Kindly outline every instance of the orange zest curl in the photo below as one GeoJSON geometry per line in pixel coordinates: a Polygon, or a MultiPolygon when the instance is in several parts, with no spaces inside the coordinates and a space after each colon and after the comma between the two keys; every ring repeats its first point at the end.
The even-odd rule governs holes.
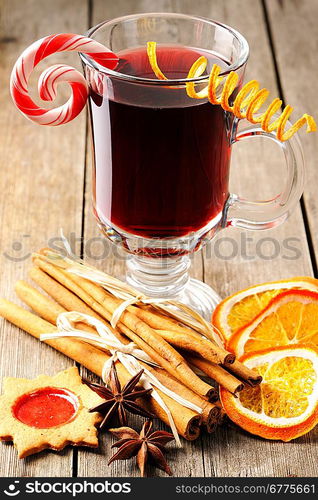
{"type": "Polygon", "coordinates": [[[167,80],[167,77],[163,74],[158,65],[156,51],[156,42],[149,41],[151,42],[147,42],[147,53],[149,61],[150,64],[153,71],[157,78],[163,80],[167,80]]]}
{"type": "MultiPolygon", "coordinates": [[[[293,111],[293,107],[286,105],[279,116],[275,120],[270,122],[274,115],[279,112],[282,104],[282,99],[276,98],[271,102],[263,113],[254,116],[262,107],[269,96],[269,92],[266,88],[260,89],[260,83],[256,80],[252,80],[246,83],[239,91],[232,105],[228,102],[231,96],[239,84],[239,76],[236,72],[232,71],[226,76],[220,76],[221,67],[214,64],[210,73],[207,86],[198,92],[195,89],[196,82],[186,81],[186,90],[187,94],[190,98],[199,99],[207,98],[211,104],[220,105],[226,111],[232,112],[238,119],[245,119],[254,124],[259,123],[261,127],[264,131],[269,133],[277,130],[276,135],[277,139],[283,142],[289,140],[302,126],[307,125],[306,132],[313,132],[317,130],[317,126],[313,116],[304,113],[289,129],[285,130],[287,122],[293,111]]],[[[158,65],[156,54],[156,42],[147,42],[147,53],[152,70],[158,79],[167,80],[167,77],[163,74],[158,65]]],[[[204,56],[200,56],[193,64],[188,72],[187,79],[190,80],[202,76],[206,70],[208,61],[204,56]]]]}

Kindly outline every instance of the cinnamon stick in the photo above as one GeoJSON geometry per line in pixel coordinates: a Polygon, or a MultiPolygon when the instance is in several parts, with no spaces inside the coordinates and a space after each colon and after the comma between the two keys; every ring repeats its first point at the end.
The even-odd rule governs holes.
{"type": "MultiPolygon", "coordinates": [[[[214,404],[208,402],[186,387],[162,369],[155,369],[144,363],[140,363],[146,368],[154,374],[163,384],[174,392],[188,400],[198,405],[203,411],[202,415],[203,423],[206,425],[208,432],[213,432],[215,425],[219,420],[220,408],[214,404]]],[[[58,314],[65,310],[55,302],[45,296],[26,282],[20,281],[16,283],[16,290],[21,300],[25,302],[43,318],[55,325],[58,314]]],[[[87,325],[78,323],[77,327],[84,329],[91,328],[87,325]]],[[[216,399],[218,399],[218,392],[216,389],[216,399]]]]}
{"type": "Polygon", "coordinates": [[[62,284],[49,276],[38,267],[34,267],[29,270],[29,275],[32,280],[36,283],[49,295],[65,309],[69,311],[73,310],[87,314],[92,316],[100,320],[102,319],[101,316],[96,313],[94,309],[90,307],[81,300],[75,294],[71,292],[62,284]]]}
{"type": "MultiPolygon", "coordinates": [[[[183,358],[176,350],[150,327],[136,316],[128,311],[125,311],[121,317],[120,325],[123,324],[129,329],[126,334],[132,340],[142,349],[173,376],[177,378],[185,385],[198,394],[209,399],[215,390],[205,382],[195,375],[183,358]]],[[[100,306],[103,308],[103,317],[109,320],[116,309],[122,301],[112,296],[106,292],[99,286],[85,279],[66,272],[60,269],[43,259],[38,257],[33,260],[40,268],[77,295],[96,311],[102,313],[100,306]],[[95,307],[97,303],[99,307],[95,307]]],[[[41,286],[40,279],[37,283],[41,286]]]]}
{"type": "Polygon", "coordinates": [[[242,380],[252,387],[254,387],[258,385],[262,382],[262,377],[254,370],[249,368],[238,360],[234,360],[236,361],[232,364],[226,366],[227,369],[231,371],[234,375],[242,380]]]}
{"type": "MultiPolygon", "coordinates": [[[[101,376],[104,363],[109,359],[109,355],[94,347],[83,343],[74,339],[56,339],[46,341],[47,344],[84,366],[97,375],[101,376]]],[[[9,321],[38,339],[42,333],[52,333],[57,331],[57,328],[48,322],[11,302],[4,299],[0,299],[0,315],[9,321]]],[[[158,392],[170,410],[172,414],[179,434],[188,440],[194,440],[199,436],[202,417],[191,410],[184,407],[158,390],[158,392]]],[[[139,403],[143,405],[169,426],[168,419],[164,411],[160,406],[152,397],[146,400],[139,400],[139,403]]],[[[120,381],[123,385],[132,377],[123,366],[117,362],[116,365],[120,381]]]]}
{"type": "MultiPolygon", "coordinates": [[[[58,283],[50,276],[38,268],[34,268],[30,271],[30,275],[38,285],[50,294],[52,289],[56,301],[67,309],[70,310],[75,310],[79,312],[87,313],[86,304],[74,294],[62,285],[58,283]],[[55,286],[56,283],[58,287],[55,286]]],[[[123,332],[143,350],[157,363],[161,366],[165,365],[165,360],[145,342],[141,339],[136,334],[121,323],[117,325],[123,332]]],[[[99,304],[92,299],[84,290],[80,290],[79,287],[73,287],[73,282],[70,280],[63,281],[65,279],[57,269],[55,275],[55,276],[76,291],[97,311],[105,317],[100,317],[101,321],[111,321],[112,314],[107,311],[99,304]]],[[[209,397],[212,401],[216,400],[216,394],[214,388],[211,387],[209,397]]],[[[21,300],[25,301],[31,307],[36,311],[36,304],[26,301],[24,296],[20,295],[21,300]]],[[[45,266],[47,271],[54,273],[54,269],[50,265],[45,266]]],[[[129,343],[125,337],[121,336],[120,340],[124,343],[129,343]]],[[[116,336],[120,335],[117,330],[113,330],[116,336]]],[[[56,317],[53,313],[53,322],[55,325],[56,317]]],[[[35,263],[40,263],[37,259],[35,263]]]]}
{"type": "MultiPolygon", "coordinates": [[[[221,357],[216,353],[215,347],[212,342],[206,339],[202,335],[199,339],[192,334],[190,330],[187,332],[183,331],[178,333],[168,330],[164,330],[160,329],[155,331],[160,335],[169,343],[175,347],[190,352],[200,355],[205,359],[217,365],[221,357]]],[[[234,362],[235,358],[233,354],[228,353],[224,353],[223,358],[224,364],[229,364],[234,362]]]]}
{"type": "MultiPolygon", "coordinates": [[[[34,268],[30,270],[30,275],[37,284],[49,293],[53,290],[53,294],[56,301],[66,307],[61,309],[65,311],[66,309],[83,313],[87,313],[87,307],[85,303],[75,295],[67,290],[66,288],[58,283],[52,278],[38,268],[34,268]]],[[[29,306],[42,317],[55,325],[60,309],[51,308],[52,301],[47,302],[45,297],[27,283],[22,287],[17,283],[16,290],[21,300],[29,306]]],[[[124,332],[129,336],[130,340],[136,341],[141,349],[148,353],[152,358],[156,362],[160,365],[164,363],[164,360],[140,338],[126,327],[123,327],[124,332]]],[[[97,303],[99,312],[103,313],[105,318],[100,317],[92,310],[93,314],[98,317],[100,321],[105,322],[121,342],[126,344],[130,341],[116,330],[112,328],[107,320],[111,318],[111,314],[103,310],[102,306],[97,303]]],[[[216,396],[215,394],[211,397],[215,400],[216,396]]]]}
{"type": "Polygon", "coordinates": [[[244,384],[230,373],[220,366],[212,363],[202,358],[195,356],[186,354],[187,361],[192,365],[198,368],[205,374],[212,379],[225,388],[230,392],[235,395],[244,389],[244,384]]]}
{"type": "Polygon", "coordinates": [[[224,421],[226,419],[227,415],[225,411],[220,402],[216,402],[215,405],[219,407],[220,411],[220,415],[218,421],[218,425],[221,425],[224,421]]]}
{"type": "MultiPolygon", "coordinates": [[[[42,318],[48,321],[55,326],[59,314],[66,312],[64,308],[56,302],[41,293],[36,289],[23,280],[19,280],[15,285],[15,290],[19,298],[32,309],[42,318]]],[[[96,330],[91,326],[81,322],[77,323],[77,328],[92,333],[96,333],[96,330]]],[[[85,312],[83,311],[77,311],[80,312],[85,312]]]]}
{"type": "Polygon", "coordinates": [[[147,365],[145,365],[149,371],[151,371],[158,379],[161,382],[168,388],[181,396],[199,406],[203,411],[202,416],[204,425],[205,425],[209,433],[213,432],[221,417],[221,410],[220,406],[205,400],[189,389],[182,384],[162,369],[150,367],[147,365]]]}
{"type": "Polygon", "coordinates": [[[66,311],[66,309],[54,301],[40,293],[39,291],[31,286],[26,282],[20,279],[15,285],[15,290],[19,298],[30,307],[39,315],[44,319],[49,322],[55,325],[58,315],[66,311]]]}
{"type": "MultiPolygon", "coordinates": [[[[157,330],[165,330],[170,332],[174,332],[178,334],[191,335],[195,337],[199,342],[203,337],[197,332],[193,331],[188,328],[183,326],[176,320],[156,311],[150,306],[139,306],[141,307],[131,306],[133,308],[136,315],[145,321],[148,325],[157,330]]],[[[260,384],[262,380],[262,377],[258,375],[255,371],[250,369],[238,361],[233,357],[228,359],[225,367],[246,383],[253,387],[260,384]]],[[[202,355],[207,359],[213,362],[212,358],[202,355]]],[[[166,335],[166,340],[169,338],[166,335]]],[[[210,373],[210,368],[208,368],[208,369],[210,373]]],[[[187,350],[186,347],[183,348],[187,350]]],[[[202,354],[198,351],[199,354],[202,354]]]]}
{"type": "MultiPolygon", "coordinates": [[[[205,343],[211,342],[205,339],[197,332],[193,331],[188,328],[181,325],[174,319],[159,313],[156,311],[151,311],[151,306],[140,306],[142,307],[131,306],[134,310],[135,314],[149,324],[153,328],[157,330],[167,341],[173,341],[175,346],[188,351],[192,350],[200,354],[206,359],[215,363],[215,360],[212,359],[211,355],[206,355],[200,345],[202,341],[205,343]],[[196,338],[198,344],[193,344],[192,349],[190,343],[185,340],[191,336],[196,338]],[[177,337],[173,338],[172,333],[174,332],[181,336],[179,342],[177,337]],[[186,337],[181,341],[183,335],[186,337]]],[[[261,383],[262,379],[255,371],[250,369],[235,359],[234,354],[232,357],[228,358],[226,363],[226,368],[246,383],[253,387],[261,383]]],[[[216,375],[217,370],[213,370],[215,376],[210,377],[223,384],[217,380],[216,375]]],[[[211,367],[207,367],[208,371],[207,375],[210,376],[211,371],[211,367]]],[[[232,390],[235,385],[234,380],[231,381],[232,390]]],[[[221,369],[218,372],[224,380],[221,369]]],[[[235,392],[238,392],[243,389],[239,389],[235,392]]]]}
{"type": "MultiPolygon", "coordinates": [[[[109,322],[111,320],[112,314],[107,311],[88,294],[59,269],[37,257],[33,261],[40,267],[34,267],[29,271],[29,275],[33,281],[52,297],[62,306],[69,311],[76,311],[93,316],[102,321],[105,319],[109,322]]],[[[112,329],[113,332],[121,342],[128,343],[127,339],[119,333],[118,329],[132,341],[133,333],[123,323],[119,322],[116,329],[112,329]]]]}
{"type": "Polygon", "coordinates": [[[158,331],[170,332],[172,334],[173,332],[179,334],[173,338],[181,337],[185,339],[189,337],[195,337],[198,343],[205,342],[210,345],[206,352],[209,352],[209,359],[213,362],[217,363],[221,360],[221,364],[228,364],[233,363],[235,359],[235,355],[227,351],[223,348],[219,346],[214,342],[205,338],[200,334],[189,328],[183,326],[174,319],[159,313],[150,311],[150,308],[131,306],[128,309],[154,329],[158,331]],[[214,359],[211,359],[213,355],[214,359]]]}
{"type": "MultiPolygon", "coordinates": [[[[75,311],[92,316],[98,320],[103,321],[103,317],[95,312],[95,310],[91,308],[82,300],[36,266],[29,271],[29,275],[34,282],[36,283],[54,299],[64,311],[75,311]]],[[[36,290],[29,285],[25,284],[24,287],[18,286],[17,292],[22,301],[29,305],[32,309],[46,319],[56,325],[57,314],[57,310],[51,312],[53,321],[49,318],[42,315],[41,310],[45,309],[49,309],[49,304],[43,305],[43,294],[41,297],[37,296],[38,301],[41,302],[41,307],[37,307],[36,298],[36,290]]],[[[112,331],[119,340],[124,343],[128,343],[127,339],[109,325],[112,331]]],[[[92,329],[87,325],[77,325],[87,331],[92,329]]]]}
{"type": "MultiPolygon", "coordinates": [[[[33,260],[36,265],[70,290],[77,295],[94,309],[98,310],[96,302],[113,315],[114,310],[124,301],[115,297],[106,291],[100,286],[88,280],[71,273],[54,265],[54,260],[48,262],[46,258],[41,258],[41,254],[46,255],[48,249],[43,249],[33,260]]],[[[157,329],[170,330],[180,334],[196,336],[198,340],[206,341],[209,345],[208,351],[214,362],[221,364],[233,363],[235,359],[235,355],[229,352],[195,332],[187,328],[181,326],[174,320],[169,321],[167,317],[158,315],[131,305],[121,316],[121,323],[123,323],[131,330],[135,331],[134,326],[136,323],[136,316],[140,319],[143,324],[151,328],[152,331],[157,329]]],[[[157,336],[155,344],[159,347],[161,344],[157,336]]],[[[149,328],[143,328],[144,334],[147,329],[149,335],[149,328]]],[[[141,337],[143,332],[136,332],[141,337]]],[[[168,348],[166,344],[164,351],[168,348]]]]}

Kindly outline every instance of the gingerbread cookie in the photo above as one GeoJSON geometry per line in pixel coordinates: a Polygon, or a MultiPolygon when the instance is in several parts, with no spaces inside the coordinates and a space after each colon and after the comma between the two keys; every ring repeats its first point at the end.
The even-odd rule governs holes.
{"type": "Polygon", "coordinates": [[[67,445],[98,447],[98,432],[96,427],[103,417],[98,413],[90,413],[88,409],[99,404],[103,401],[99,396],[83,383],[76,367],[72,367],[57,374],[53,377],[41,375],[34,380],[13,378],[5,378],[3,383],[4,393],[0,398],[0,440],[13,441],[19,453],[19,458],[23,458],[47,448],[61,450],[67,445]]]}

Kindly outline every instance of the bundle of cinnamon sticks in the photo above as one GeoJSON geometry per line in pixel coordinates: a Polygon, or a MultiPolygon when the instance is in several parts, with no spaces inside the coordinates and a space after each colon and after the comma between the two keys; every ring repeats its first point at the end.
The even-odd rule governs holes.
{"type": "MultiPolygon", "coordinates": [[[[15,289],[20,299],[33,310],[33,313],[4,299],[0,299],[0,315],[35,337],[39,339],[41,334],[57,332],[56,322],[59,315],[67,311],[75,311],[89,315],[104,323],[122,343],[127,344],[132,341],[156,363],[158,367],[145,365],[164,386],[201,408],[201,414],[183,406],[175,400],[158,390],[162,399],[171,412],[179,434],[190,441],[199,437],[201,424],[204,424],[208,432],[212,432],[221,420],[223,412],[218,401],[218,383],[237,396],[246,383],[253,386],[260,383],[261,379],[257,374],[236,360],[234,355],[199,333],[166,314],[161,313],[151,305],[131,305],[124,309],[115,328],[110,325],[114,313],[123,301],[96,283],[72,273],[60,267],[55,259],[49,259],[49,249],[43,249],[34,256],[29,276],[46,294],[44,294],[24,281],[17,281],[15,289]]],[[[71,338],[60,338],[46,341],[51,346],[100,376],[106,361],[110,358],[110,353],[102,349],[71,338]]],[[[167,415],[153,397],[139,402],[169,426],[167,415]]],[[[123,365],[117,360],[116,365],[121,383],[127,382],[131,376],[123,365]]],[[[86,331],[93,331],[92,327],[82,323],[76,327],[86,331]]]]}

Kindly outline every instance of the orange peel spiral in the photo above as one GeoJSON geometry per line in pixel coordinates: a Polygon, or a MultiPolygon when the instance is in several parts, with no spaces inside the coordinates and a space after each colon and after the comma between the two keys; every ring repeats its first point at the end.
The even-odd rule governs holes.
{"type": "Polygon", "coordinates": [[[163,80],[167,80],[167,77],[163,74],[158,65],[156,51],[156,42],[148,42],[147,45],[147,53],[149,61],[150,64],[153,71],[157,78],[163,80]]]}
{"type": "MultiPolygon", "coordinates": [[[[216,64],[214,64],[209,75],[207,87],[197,92],[195,89],[196,82],[186,81],[186,90],[187,94],[190,98],[199,99],[207,98],[211,104],[219,105],[226,111],[232,112],[238,119],[245,119],[254,124],[259,123],[262,129],[266,132],[270,133],[276,131],[276,138],[282,142],[289,140],[300,128],[307,124],[306,133],[317,131],[317,126],[314,118],[306,113],[301,116],[296,122],[291,125],[289,129],[285,130],[286,125],[293,111],[293,107],[286,105],[278,117],[271,121],[274,115],[279,112],[282,105],[282,100],[278,98],[274,99],[261,114],[257,114],[264,105],[269,96],[270,92],[265,88],[260,89],[260,83],[256,80],[252,80],[243,85],[231,105],[229,100],[239,83],[239,76],[236,72],[232,71],[226,76],[220,76],[221,71],[221,67],[216,64]]],[[[149,62],[154,73],[158,79],[168,80],[161,70],[158,64],[156,54],[156,42],[151,41],[147,43],[147,51],[149,62]]],[[[206,69],[208,62],[206,57],[200,56],[193,64],[188,72],[187,79],[193,79],[202,76],[206,69]]]]}

